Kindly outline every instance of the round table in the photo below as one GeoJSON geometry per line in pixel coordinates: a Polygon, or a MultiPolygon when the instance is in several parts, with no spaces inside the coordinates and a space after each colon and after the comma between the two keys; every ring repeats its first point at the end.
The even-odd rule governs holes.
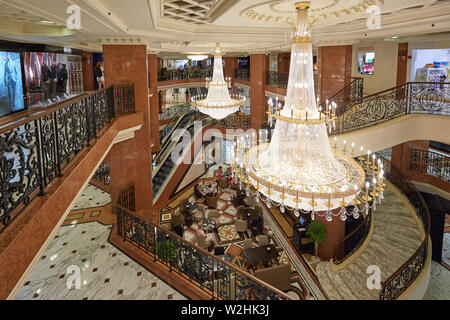
{"type": "Polygon", "coordinates": [[[212,232],[215,228],[216,230],[216,224],[214,220],[208,219],[204,219],[202,225],[203,230],[206,232],[212,232]]]}
{"type": "Polygon", "coordinates": [[[207,196],[214,195],[218,193],[218,186],[217,182],[207,180],[209,181],[203,181],[198,184],[198,187],[200,192],[203,196],[207,196]]]}
{"type": "Polygon", "coordinates": [[[194,202],[190,202],[184,206],[183,209],[185,211],[190,213],[191,212],[195,211],[197,208],[197,204],[194,202]]]}

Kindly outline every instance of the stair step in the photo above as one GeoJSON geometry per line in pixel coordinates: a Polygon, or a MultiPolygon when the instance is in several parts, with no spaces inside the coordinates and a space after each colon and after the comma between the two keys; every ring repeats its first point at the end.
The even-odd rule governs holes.
{"type": "Polygon", "coordinates": [[[355,277],[362,286],[366,289],[368,294],[370,295],[372,299],[377,300],[379,295],[379,290],[371,289],[370,290],[367,286],[367,279],[371,275],[367,273],[367,268],[363,269],[361,269],[359,265],[354,263],[350,264],[348,268],[350,272],[352,272],[354,277],[355,277]]]}
{"type": "Polygon", "coordinates": [[[389,232],[400,233],[407,235],[413,235],[420,239],[421,235],[419,231],[416,227],[403,226],[402,228],[398,228],[392,225],[387,222],[382,220],[378,220],[375,224],[375,227],[380,227],[380,229],[389,230],[389,232]]]}
{"type": "Polygon", "coordinates": [[[387,257],[383,257],[380,253],[371,247],[370,243],[369,245],[366,249],[363,254],[368,259],[366,260],[370,262],[370,265],[375,265],[379,267],[382,273],[388,277],[388,276],[397,270],[391,266],[389,262],[387,257]]]}
{"type": "Polygon", "coordinates": [[[326,271],[326,267],[329,262],[322,262],[316,265],[316,274],[320,283],[325,290],[327,294],[331,300],[342,300],[343,298],[335,287],[331,280],[330,280],[326,271]]]}
{"type": "Polygon", "coordinates": [[[398,216],[381,214],[377,211],[375,215],[375,223],[377,222],[376,221],[380,221],[385,222],[391,225],[407,226],[412,227],[417,227],[417,225],[415,221],[410,217],[402,216],[398,216]]]}
{"type": "Polygon", "coordinates": [[[372,295],[367,291],[369,291],[366,285],[361,284],[354,275],[349,269],[344,269],[339,272],[339,275],[346,284],[350,287],[351,287],[352,292],[360,299],[365,300],[371,300],[373,299],[372,295]]]}
{"type": "Polygon", "coordinates": [[[334,286],[338,288],[340,296],[341,296],[346,300],[357,300],[358,298],[353,293],[350,287],[348,287],[347,283],[345,283],[339,275],[339,274],[332,271],[331,271],[329,262],[328,264],[327,262],[325,269],[329,279],[333,282],[334,286]]]}

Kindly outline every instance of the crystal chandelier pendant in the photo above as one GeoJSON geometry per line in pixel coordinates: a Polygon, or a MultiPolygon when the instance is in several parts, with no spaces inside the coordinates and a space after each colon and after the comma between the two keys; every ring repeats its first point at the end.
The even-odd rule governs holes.
{"type": "Polygon", "coordinates": [[[206,100],[203,95],[191,97],[191,105],[197,108],[201,112],[217,120],[225,119],[229,115],[238,111],[239,108],[246,105],[246,98],[239,95],[230,96],[228,87],[231,86],[230,79],[225,80],[223,70],[222,56],[219,43],[217,43],[214,59],[214,67],[212,80],[207,83],[208,89],[206,100]]]}
{"type": "MultiPolygon", "coordinates": [[[[366,175],[364,169],[351,157],[342,152],[332,150],[328,138],[328,134],[336,124],[336,104],[326,101],[326,105],[320,105],[315,97],[313,76],[311,27],[308,21],[309,1],[297,2],[298,21],[293,31],[291,60],[288,85],[284,106],[278,105],[273,108],[273,103],[269,103],[268,122],[276,118],[275,127],[269,144],[260,135],[259,143],[247,144],[244,139],[238,139],[235,163],[243,164],[246,182],[252,185],[266,198],[275,203],[280,203],[280,212],[297,209],[322,216],[328,221],[332,221],[334,209],[343,209],[354,201],[362,200],[360,194],[365,186],[366,175]]],[[[347,215],[346,211],[336,215],[342,218],[347,215]]]]}

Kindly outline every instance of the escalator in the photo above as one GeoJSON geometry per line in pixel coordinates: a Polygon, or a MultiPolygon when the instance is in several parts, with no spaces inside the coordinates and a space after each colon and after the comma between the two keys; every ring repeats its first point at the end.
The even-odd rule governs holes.
{"type": "Polygon", "coordinates": [[[187,130],[192,138],[194,134],[194,124],[196,120],[200,120],[197,112],[191,112],[181,117],[170,133],[165,139],[161,148],[160,152],[157,156],[154,162],[156,165],[153,172],[153,197],[155,198],[158,194],[164,184],[175,166],[171,158],[171,152],[175,146],[183,141],[183,135],[174,135],[177,129],[183,130],[187,130]]]}

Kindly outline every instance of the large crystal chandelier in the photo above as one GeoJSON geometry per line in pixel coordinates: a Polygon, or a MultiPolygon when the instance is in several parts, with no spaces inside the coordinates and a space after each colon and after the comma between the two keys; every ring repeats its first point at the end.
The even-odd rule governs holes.
{"type": "Polygon", "coordinates": [[[235,141],[233,152],[233,171],[241,186],[245,188],[249,196],[254,190],[257,201],[263,200],[268,206],[277,205],[283,214],[287,209],[293,211],[297,217],[302,213],[310,213],[312,218],[316,215],[324,216],[327,221],[332,221],[334,215],[345,221],[348,216],[359,217],[361,212],[367,214],[369,209],[376,205],[376,201],[383,197],[383,170],[379,160],[370,157],[370,151],[367,157],[360,157],[361,163],[365,164],[366,170],[354,159],[354,143],[350,156],[346,155],[347,147],[340,151],[330,146],[327,133],[327,126],[333,126],[336,119],[333,103],[327,104],[324,109],[316,102],[314,90],[312,58],[312,41],[308,15],[309,2],[297,3],[298,20],[293,32],[292,52],[289,79],[285,104],[282,109],[277,107],[275,113],[268,111],[270,123],[274,117],[277,119],[270,143],[260,130],[259,139],[255,134],[242,136],[235,141]]]}
{"type": "Polygon", "coordinates": [[[205,98],[205,95],[195,96],[191,98],[191,105],[198,108],[199,111],[215,119],[220,120],[227,117],[229,115],[238,111],[240,107],[245,106],[246,102],[246,98],[239,95],[230,95],[228,88],[230,83],[229,81],[225,81],[223,70],[222,55],[220,50],[220,46],[217,42],[214,60],[213,80],[207,80],[208,93],[205,98]]]}

